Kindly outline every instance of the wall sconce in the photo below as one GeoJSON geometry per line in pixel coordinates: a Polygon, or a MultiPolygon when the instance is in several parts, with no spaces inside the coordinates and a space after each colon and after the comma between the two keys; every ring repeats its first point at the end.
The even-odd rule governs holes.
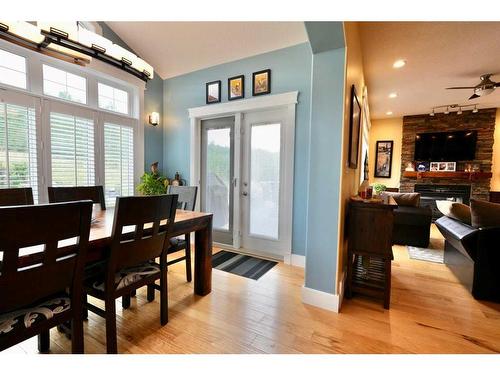
{"type": "Polygon", "coordinates": [[[154,126],[157,126],[159,123],[159,113],[157,112],[152,112],[149,116],[149,123],[154,126]]]}

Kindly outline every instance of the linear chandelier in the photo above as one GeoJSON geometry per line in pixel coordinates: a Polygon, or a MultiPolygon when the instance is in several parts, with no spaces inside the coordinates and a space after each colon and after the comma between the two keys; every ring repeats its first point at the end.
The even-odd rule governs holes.
{"type": "Polygon", "coordinates": [[[443,109],[444,109],[442,113],[447,115],[451,112],[453,112],[457,114],[457,115],[461,115],[463,109],[466,110],[469,108],[473,107],[472,109],[472,113],[476,113],[479,111],[477,107],[477,105],[469,104],[462,105],[456,104],[452,104],[450,105],[445,105],[433,107],[429,115],[433,116],[437,113],[436,110],[443,109]]]}
{"type": "Polygon", "coordinates": [[[131,52],[103,37],[84,28],[75,22],[44,22],[38,21],[36,26],[30,23],[22,21],[0,21],[0,38],[5,39],[14,43],[42,52],[49,50],[71,57],[78,63],[89,63],[92,57],[105,62],[125,71],[145,81],[153,78],[153,67],[131,52]]]}

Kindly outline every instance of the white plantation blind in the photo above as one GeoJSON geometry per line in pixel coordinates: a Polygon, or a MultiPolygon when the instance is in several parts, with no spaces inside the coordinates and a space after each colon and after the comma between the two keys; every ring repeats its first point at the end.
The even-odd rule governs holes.
{"type": "Polygon", "coordinates": [[[0,188],[32,187],[34,199],[36,204],[38,199],[37,162],[36,137],[36,120],[34,108],[5,103],[0,103],[0,188]]]}
{"type": "Polygon", "coordinates": [[[52,186],[88,186],[95,185],[94,138],[94,125],[91,119],[83,118],[65,114],[50,112],[51,146],[52,186]]]}
{"type": "Polygon", "coordinates": [[[114,206],[117,196],[129,196],[134,194],[134,137],[133,128],[126,126],[104,122],[104,129],[105,167],[105,191],[106,205],[110,206],[114,206]]]}

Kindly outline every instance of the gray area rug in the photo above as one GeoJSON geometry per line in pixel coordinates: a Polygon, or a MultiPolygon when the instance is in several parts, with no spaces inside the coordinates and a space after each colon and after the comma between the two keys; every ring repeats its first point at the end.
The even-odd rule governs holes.
{"type": "Polygon", "coordinates": [[[255,280],[257,280],[277,264],[277,262],[267,260],[222,250],[212,256],[212,267],[224,271],[248,278],[255,280]]]}
{"type": "Polygon", "coordinates": [[[439,249],[421,248],[419,247],[407,246],[409,257],[412,259],[431,262],[438,263],[444,263],[444,250],[439,249]]]}

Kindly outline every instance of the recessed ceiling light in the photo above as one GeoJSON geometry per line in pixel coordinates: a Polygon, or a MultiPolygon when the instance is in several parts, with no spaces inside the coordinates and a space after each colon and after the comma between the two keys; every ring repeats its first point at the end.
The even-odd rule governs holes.
{"type": "Polygon", "coordinates": [[[398,59],[400,60],[396,60],[393,64],[393,68],[399,69],[400,68],[404,67],[406,64],[406,60],[402,59],[398,59]]]}
{"type": "Polygon", "coordinates": [[[396,98],[398,96],[396,92],[393,92],[389,94],[389,98],[396,98]]]}
{"type": "Polygon", "coordinates": [[[393,112],[391,111],[387,111],[386,114],[387,115],[389,116],[393,114],[393,112]]]}

